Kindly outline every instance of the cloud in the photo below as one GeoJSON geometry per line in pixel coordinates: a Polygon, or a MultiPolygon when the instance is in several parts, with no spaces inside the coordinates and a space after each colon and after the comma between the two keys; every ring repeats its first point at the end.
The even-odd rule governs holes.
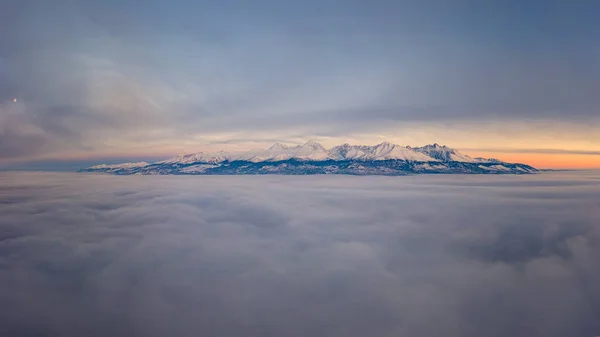
{"type": "Polygon", "coordinates": [[[0,300],[7,309],[0,319],[1,335],[40,336],[123,336],[130,335],[157,336],[235,335],[250,336],[365,336],[507,336],[592,336],[599,330],[600,274],[596,269],[600,239],[598,195],[600,180],[597,172],[569,172],[520,177],[425,176],[405,177],[300,177],[268,176],[244,177],[209,177],[115,176],[37,173],[0,173],[0,280],[0,300]]]}
{"type": "MultiPolygon", "coordinates": [[[[562,125],[568,122],[583,126],[597,123],[599,77],[597,38],[596,4],[536,3],[527,8],[515,1],[483,6],[464,0],[457,4],[379,1],[364,2],[304,1],[301,6],[269,0],[257,1],[251,6],[236,0],[216,3],[182,1],[167,5],[153,0],[140,7],[131,1],[92,3],[67,0],[53,1],[7,1],[0,17],[0,103],[17,98],[28,106],[23,123],[40,129],[44,136],[32,137],[16,129],[2,136],[0,159],[61,154],[66,151],[116,152],[148,146],[163,149],[172,144],[206,144],[205,139],[224,133],[239,133],[242,140],[254,133],[281,132],[280,142],[292,135],[341,137],[424,129],[436,123],[467,125],[518,123],[524,120],[543,121],[562,125]]],[[[432,141],[422,136],[421,143],[432,141]]]]}
{"type": "Polygon", "coordinates": [[[493,149],[495,148],[485,148],[487,149],[479,148],[467,148],[461,150],[470,151],[484,151],[488,152],[511,153],[531,153],[554,154],[568,154],[591,155],[600,155],[600,151],[571,150],[557,149],[516,149],[504,148],[506,149],[499,148],[493,149]]]}

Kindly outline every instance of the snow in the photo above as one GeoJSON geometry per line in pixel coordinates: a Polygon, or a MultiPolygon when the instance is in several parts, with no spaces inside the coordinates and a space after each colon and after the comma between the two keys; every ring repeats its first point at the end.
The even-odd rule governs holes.
{"type": "Polygon", "coordinates": [[[172,164],[176,163],[181,164],[189,164],[198,162],[211,163],[216,163],[224,161],[228,159],[228,154],[222,151],[217,153],[207,153],[201,152],[189,154],[182,155],[168,159],[163,161],[157,162],[157,164],[172,164]]]}
{"type": "Polygon", "coordinates": [[[386,142],[378,145],[375,150],[374,153],[376,157],[375,159],[398,159],[410,161],[421,161],[425,162],[434,161],[438,161],[431,157],[421,153],[415,151],[406,147],[402,147],[398,145],[392,144],[386,142]]]}
{"type": "Polygon", "coordinates": [[[474,162],[489,163],[501,163],[503,162],[495,158],[487,158],[477,157],[472,159],[474,159],[474,162]]]}
{"type": "MultiPolygon", "coordinates": [[[[472,158],[444,145],[436,144],[413,148],[385,142],[375,145],[355,145],[345,144],[326,149],[316,141],[312,140],[301,145],[289,146],[278,142],[267,149],[257,149],[244,152],[200,152],[180,155],[163,161],[156,162],[155,164],[217,164],[227,161],[274,162],[294,159],[302,161],[347,160],[372,161],[394,159],[415,162],[436,163],[452,161],[472,163],[496,163],[501,164],[501,162],[482,158],[472,158]]],[[[91,167],[91,169],[129,169],[150,165],[144,161],[137,163],[127,163],[115,165],[99,165],[91,167]]],[[[182,169],[183,172],[197,172],[193,170],[204,170],[210,166],[195,165],[182,169]]],[[[494,166],[481,166],[485,169],[500,170],[511,170],[499,164],[494,166]]],[[[422,166],[422,170],[440,169],[434,166],[430,167],[422,166]]]]}
{"type": "Polygon", "coordinates": [[[200,152],[178,156],[158,163],[161,164],[169,164],[178,163],[183,164],[200,163],[218,163],[227,160],[231,161],[240,160],[255,162],[272,161],[283,161],[292,159],[312,161],[333,160],[384,160],[393,159],[409,161],[428,162],[448,161],[448,160],[464,162],[479,162],[479,160],[471,158],[445,146],[431,145],[421,148],[412,148],[386,142],[371,146],[343,144],[332,148],[328,150],[316,141],[311,140],[302,145],[292,146],[277,143],[266,149],[257,149],[246,152],[235,154],[223,152],[211,153],[200,152]]]}
{"type": "Polygon", "coordinates": [[[103,164],[90,167],[90,169],[127,169],[132,168],[143,167],[149,165],[149,163],[145,162],[129,162],[131,163],[114,164],[112,165],[108,164],[103,164]]]}
{"type": "Polygon", "coordinates": [[[479,165],[478,167],[485,170],[492,171],[503,171],[507,172],[511,170],[511,169],[502,165],[495,165],[489,166],[479,165]]]}
{"type": "Polygon", "coordinates": [[[181,172],[186,173],[200,172],[204,172],[208,169],[216,167],[220,166],[219,165],[211,164],[197,164],[199,165],[194,165],[186,167],[182,169],[181,168],[181,172]]]}
{"type": "Polygon", "coordinates": [[[508,168],[502,165],[494,165],[490,167],[500,171],[510,171],[510,168],[508,168]]]}
{"type": "Polygon", "coordinates": [[[289,147],[278,143],[265,150],[252,150],[235,158],[238,160],[245,160],[254,162],[269,161],[281,161],[290,159],[307,160],[321,160],[334,159],[327,150],[318,143],[314,141],[310,141],[302,145],[289,147]]]}
{"type": "Polygon", "coordinates": [[[414,166],[414,169],[419,170],[423,170],[427,171],[432,170],[436,171],[439,170],[447,169],[447,167],[441,164],[434,164],[436,163],[431,164],[427,163],[422,163],[424,164],[419,164],[414,166]]]}
{"type": "Polygon", "coordinates": [[[403,147],[399,145],[384,142],[374,146],[359,146],[346,144],[332,148],[330,151],[333,157],[339,160],[379,160],[396,159],[410,161],[432,162],[437,160],[426,155],[415,151],[407,147],[403,147]]]}
{"type": "Polygon", "coordinates": [[[442,161],[448,161],[467,162],[472,163],[481,162],[481,160],[472,158],[467,155],[465,155],[454,149],[448,147],[444,145],[442,146],[436,143],[432,145],[427,145],[422,147],[418,147],[413,149],[417,152],[424,154],[442,161]]]}
{"type": "Polygon", "coordinates": [[[464,162],[468,162],[473,163],[478,162],[478,160],[472,158],[466,155],[464,155],[460,153],[457,151],[453,152],[455,153],[450,154],[450,157],[452,161],[464,162]]]}
{"type": "Polygon", "coordinates": [[[285,145],[280,143],[276,143],[270,147],[269,150],[278,151],[284,150],[289,148],[285,145]]]}
{"type": "Polygon", "coordinates": [[[329,151],[333,158],[337,160],[342,160],[347,159],[345,160],[356,159],[363,159],[369,154],[363,150],[364,147],[353,145],[347,144],[340,145],[332,148],[329,151]]]}
{"type": "Polygon", "coordinates": [[[532,170],[525,168],[518,166],[520,167],[515,168],[519,171],[529,173],[533,172],[532,170]]]}
{"type": "Polygon", "coordinates": [[[311,161],[336,160],[378,160],[395,159],[411,161],[419,161],[428,162],[437,160],[426,155],[418,152],[406,147],[386,142],[372,146],[343,144],[328,150],[316,141],[309,141],[302,145],[290,146],[279,143],[273,145],[267,149],[257,149],[246,152],[236,154],[224,152],[210,153],[201,152],[182,155],[159,162],[157,164],[169,164],[216,163],[227,161],[241,160],[254,162],[271,161],[282,161],[292,159],[311,161]]]}

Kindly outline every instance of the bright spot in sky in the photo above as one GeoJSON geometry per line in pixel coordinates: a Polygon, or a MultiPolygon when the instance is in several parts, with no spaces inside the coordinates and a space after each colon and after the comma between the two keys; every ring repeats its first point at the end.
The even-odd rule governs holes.
{"type": "Polygon", "coordinates": [[[14,98],[13,101],[15,103],[17,103],[17,98],[14,98]]]}

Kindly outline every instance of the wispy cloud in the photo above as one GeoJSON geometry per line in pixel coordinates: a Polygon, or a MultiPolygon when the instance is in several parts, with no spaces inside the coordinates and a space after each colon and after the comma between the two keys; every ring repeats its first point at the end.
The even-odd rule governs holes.
{"type": "Polygon", "coordinates": [[[521,153],[544,154],[564,154],[587,155],[594,155],[592,156],[600,155],[600,151],[571,150],[561,149],[531,149],[499,148],[461,148],[461,150],[468,151],[493,152],[500,153],[521,153]]]}
{"type": "MultiPolygon", "coordinates": [[[[161,151],[176,144],[204,145],[212,135],[235,133],[250,140],[254,133],[281,133],[284,141],[292,136],[362,137],[367,134],[396,133],[427,129],[433,124],[476,125],[486,124],[504,126],[526,120],[549,122],[555,129],[568,122],[583,128],[598,122],[600,68],[597,62],[597,3],[539,2],[525,6],[516,0],[482,6],[469,1],[429,4],[417,2],[362,1],[308,0],[299,5],[269,0],[254,1],[252,6],[237,0],[220,3],[177,1],[169,6],[153,0],[140,7],[132,0],[98,3],[63,0],[51,2],[10,0],[3,4],[0,22],[0,102],[11,102],[14,96],[27,107],[20,114],[18,128],[14,116],[2,124],[0,160],[51,155],[59,156],[68,151],[121,152],[149,145],[161,151]],[[34,136],[25,129],[39,130],[34,136]]],[[[542,132],[534,128],[519,134],[529,148],[534,147],[527,135],[542,132]]],[[[428,135],[420,135],[418,143],[433,141],[428,135]]],[[[578,137],[577,130],[568,132],[570,137],[578,137]]]]}

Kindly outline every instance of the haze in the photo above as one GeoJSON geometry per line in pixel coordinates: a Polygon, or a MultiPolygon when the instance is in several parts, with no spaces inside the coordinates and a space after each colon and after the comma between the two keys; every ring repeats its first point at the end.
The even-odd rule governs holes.
{"type": "Polygon", "coordinates": [[[595,336],[600,332],[600,221],[600,172],[563,172],[520,176],[427,175],[400,177],[309,176],[112,176],[65,173],[0,173],[0,304],[0,335],[5,336],[339,336],[500,336],[595,336]]]}

